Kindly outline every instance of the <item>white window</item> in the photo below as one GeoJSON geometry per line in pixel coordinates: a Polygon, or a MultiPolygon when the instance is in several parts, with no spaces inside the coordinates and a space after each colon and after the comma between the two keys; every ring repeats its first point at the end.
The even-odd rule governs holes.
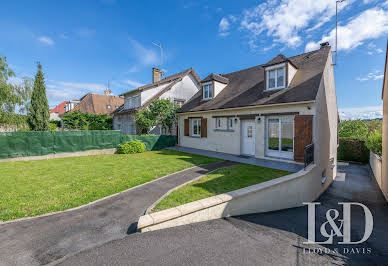
{"type": "Polygon", "coordinates": [[[221,118],[216,118],[216,129],[220,129],[222,127],[221,118]]]}
{"type": "Polygon", "coordinates": [[[233,118],[228,118],[228,128],[230,131],[233,127],[233,118]]]}
{"type": "Polygon", "coordinates": [[[285,88],[285,67],[277,67],[279,68],[275,68],[268,70],[267,71],[267,88],[268,90],[275,89],[280,89],[285,88]]]}
{"type": "Polygon", "coordinates": [[[203,99],[209,99],[213,98],[213,90],[211,82],[210,84],[207,84],[203,85],[203,99]]]}
{"type": "Polygon", "coordinates": [[[192,119],[192,136],[196,137],[200,137],[201,135],[201,119],[192,119]]]}

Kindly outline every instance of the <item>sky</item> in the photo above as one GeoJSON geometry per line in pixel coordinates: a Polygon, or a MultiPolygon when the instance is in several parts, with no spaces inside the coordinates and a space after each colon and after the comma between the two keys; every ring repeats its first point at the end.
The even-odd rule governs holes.
{"type": "MultiPolygon", "coordinates": [[[[193,67],[202,79],[210,73],[227,73],[265,63],[280,53],[289,57],[319,48],[320,42],[329,41],[335,51],[335,0],[310,0],[228,1],[224,0],[170,1],[127,1],[123,0],[43,1],[15,0],[2,3],[0,21],[2,27],[0,37],[0,56],[6,56],[9,65],[18,75],[12,82],[18,83],[21,78],[35,76],[37,62],[42,63],[50,108],[65,100],[78,99],[89,92],[102,94],[109,82],[112,93],[118,95],[152,81],[152,67],[162,67],[167,76],[193,67]],[[160,50],[154,43],[163,45],[163,56],[162,61],[160,50]]],[[[334,68],[338,103],[342,119],[382,117],[381,93],[388,32],[388,0],[348,0],[338,4],[338,61],[334,68]]]]}

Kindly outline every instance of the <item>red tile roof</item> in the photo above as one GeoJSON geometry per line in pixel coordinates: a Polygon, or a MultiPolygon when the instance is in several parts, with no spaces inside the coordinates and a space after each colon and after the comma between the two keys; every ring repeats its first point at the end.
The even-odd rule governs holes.
{"type": "Polygon", "coordinates": [[[65,113],[65,106],[68,101],[63,101],[63,102],[54,107],[55,108],[50,109],[50,113],[59,113],[57,114],[61,115],[65,113]]]}

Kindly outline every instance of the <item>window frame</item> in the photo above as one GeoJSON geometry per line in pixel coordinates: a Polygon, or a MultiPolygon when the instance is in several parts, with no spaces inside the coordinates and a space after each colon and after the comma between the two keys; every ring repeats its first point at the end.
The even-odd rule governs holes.
{"type": "Polygon", "coordinates": [[[232,130],[233,128],[233,118],[227,118],[227,130],[232,130]]]}
{"type": "Polygon", "coordinates": [[[272,66],[265,69],[266,73],[266,90],[275,90],[282,89],[286,87],[287,75],[286,66],[283,62],[283,64],[277,65],[272,66]],[[279,86],[278,85],[278,70],[281,70],[279,69],[283,69],[284,73],[283,85],[279,86]],[[269,80],[270,72],[271,72],[274,71],[275,75],[275,87],[269,87],[269,80]]]}
{"type": "Polygon", "coordinates": [[[221,129],[222,127],[221,120],[222,119],[218,117],[217,119],[216,117],[216,129],[221,129]]]}
{"type": "Polygon", "coordinates": [[[201,119],[197,118],[193,118],[195,119],[191,119],[191,136],[194,137],[201,137],[201,119]],[[197,129],[199,129],[196,135],[194,132],[194,126],[195,122],[197,125],[197,129]]]}
{"type": "Polygon", "coordinates": [[[206,83],[202,85],[203,95],[203,100],[206,100],[213,99],[214,95],[213,94],[213,83],[211,82],[207,83],[206,83]],[[205,97],[206,94],[204,93],[206,92],[205,88],[209,89],[208,90],[207,93],[208,91],[208,95],[209,96],[205,97]]]}

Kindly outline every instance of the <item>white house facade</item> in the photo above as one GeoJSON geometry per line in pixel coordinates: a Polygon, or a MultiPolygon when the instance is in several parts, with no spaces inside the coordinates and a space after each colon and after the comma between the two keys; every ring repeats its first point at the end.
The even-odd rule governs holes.
{"type": "Polygon", "coordinates": [[[201,81],[202,89],[178,111],[178,144],[183,147],[207,150],[237,155],[277,160],[287,160],[297,162],[315,163],[322,175],[322,180],[332,180],[336,176],[338,112],[330,46],[323,44],[319,50],[287,58],[281,54],[265,64],[227,74],[218,75],[212,74],[201,81]]]}
{"type": "MultiPolygon", "coordinates": [[[[114,112],[113,123],[113,129],[120,130],[125,134],[134,134],[141,133],[136,126],[135,119],[135,115],[137,111],[147,107],[154,99],[167,99],[181,106],[200,90],[200,79],[193,68],[188,69],[184,71],[168,77],[161,79],[161,73],[159,69],[153,68],[153,81],[152,83],[122,94],[124,98],[124,104],[114,112]]],[[[176,130],[175,128],[170,132],[166,129],[159,127],[155,127],[148,133],[161,134],[176,134],[176,130]]]]}

